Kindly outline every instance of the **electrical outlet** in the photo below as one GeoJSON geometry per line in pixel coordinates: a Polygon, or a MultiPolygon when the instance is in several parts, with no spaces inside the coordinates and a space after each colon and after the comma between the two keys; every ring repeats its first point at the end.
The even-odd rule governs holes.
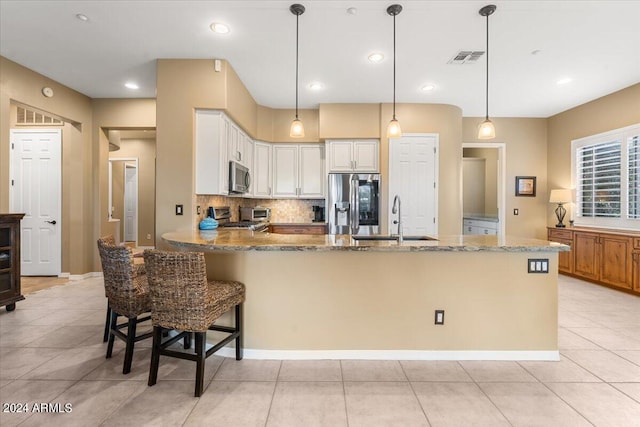
{"type": "Polygon", "coordinates": [[[199,215],[201,214],[201,206],[197,206],[197,211],[196,209],[197,215],[199,215]]]}
{"type": "Polygon", "coordinates": [[[518,216],[519,214],[519,209],[515,208],[513,210],[513,214],[514,216],[518,216]]]}
{"type": "Polygon", "coordinates": [[[175,207],[175,215],[183,215],[183,205],[181,204],[176,204],[175,207]]]}
{"type": "Polygon", "coordinates": [[[435,325],[444,325],[444,315],[445,311],[443,310],[435,310],[435,325]]]}
{"type": "Polygon", "coordinates": [[[549,259],[528,259],[528,273],[540,273],[544,274],[549,273],[549,259]]]}
{"type": "Polygon", "coordinates": [[[148,233],[146,236],[146,239],[149,240],[151,239],[151,234],[148,233]]]}

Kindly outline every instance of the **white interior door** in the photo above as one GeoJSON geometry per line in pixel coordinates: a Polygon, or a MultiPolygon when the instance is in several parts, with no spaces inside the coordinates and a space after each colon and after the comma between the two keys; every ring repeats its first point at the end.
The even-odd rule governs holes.
{"type": "Polygon", "coordinates": [[[21,226],[21,274],[27,276],[58,276],[61,271],[61,129],[26,129],[24,130],[11,130],[10,189],[10,211],[17,213],[25,213],[21,226]]]}
{"type": "Polygon", "coordinates": [[[392,223],[397,219],[397,215],[392,213],[392,206],[395,195],[400,196],[403,231],[404,235],[433,235],[438,233],[438,190],[437,186],[438,168],[438,157],[437,153],[438,141],[438,134],[419,134],[409,135],[405,134],[402,138],[389,140],[389,204],[388,208],[389,232],[396,234],[397,226],[392,223]]]}
{"type": "Polygon", "coordinates": [[[132,241],[137,243],[137,210],[138,212],[137,203],[138,198],[137,195],[138,182],[137,168],[135,165],[125,164],[124,173],[125,173],[124,182],[124,231],[125,241],[132,241]]]}

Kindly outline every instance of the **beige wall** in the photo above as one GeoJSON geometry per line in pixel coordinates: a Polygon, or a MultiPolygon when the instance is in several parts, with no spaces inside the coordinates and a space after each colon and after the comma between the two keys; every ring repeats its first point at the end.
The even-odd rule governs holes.
{"type": "Polygon", "coordinates": [[[321,104],[319,114],[320,138],[324,139],[339,138],[380,138],[380,108],[379,104],[321,104]]]}
{"type": "MultiPolygon", "coordinates": [[[[93,146],[97,148],[93,153],[93,163],[95,167],[95,172],[92,177],[92,188],[97,197],[94,197],[94,209],[95,215],[92,222],[94,229],[95,236],[109,235],[113,225],[109,224],[108,187],[108,165],[109,153],[107,133],[109,129],[156,129],[156,99],[110,99],[104,98],[102,99],[93,99],[91,103],[93,112],[93,146]]],[[[101,269],[95,241],[92,242],[93,265],[92,271],[97,271],[101,269]]]]}
{"type": "MultiPolygon", "coordinates": [[[[439,133],[439,154],[438,211],[439,218],[438,235],[462,234],[462,134],[462,117],[460,108],[451,105],[437,104],[396,104],[396,116],[401,125],[402,133],[439,133]]],[[[392,117],[392,104],[382,104],[381,109],[379,130],[381,137],[380,165],[382,182],[382,199],[383,213],[382,218],[383,232],[387,232],[387,207],[389,202],[388,188],[389,166],[389,141],[386,136],[386,128],[392,117]]]]}
{"type": "Polygon", "coordinates": [[[5,58],[0,56],[0,211],[9,212],[9,189],[10,129],[15,125],[12,121],[11,104],[17,102],[53,114],[74,125],[67,124],[63,127],[62,144],[62,216],[61,221],[62,243],[62,273],[81,274],[93,270],[92,250],[95,245],[92,223],[94,216],[93,194],[91,188],[93,165],[92,161],[94,152],[91,142],[92,116],[91,99],[83,95],[5,58]],[[54,96],[48,99],[42,95],[41,90],[45,85],[54,89],[54,96]]]}
{"type": "Polygon", "coordinates": [[[465,154],[463,161],[463,215],[478,214],[485,215],[486,161],[484,158],[471,158],[465,154]]]}
{"type": "MultiPolygon", "coordinates": [[[[571,141],[580,138],[635,124],[640,123],[640,83],[603,97],[548,118],[548,157],[547,155],[549,189],[564,188],[571,188],[571,141]]],[[[553,212],[555,206],[549,205],[547,212],[547,224],[551,226],[555,224],[557,220],[553,212]]],[[[572,213],[569,209],[575,209],[574,204],[566,207],[569,212],[566,217],[570,218],[572,213]]]]}
{"type": "MultiPolygon", "coordinates": [[[[109,152],[109,158],[138,158],[138,246],[155,246],[155,196],[156,192],[155,181],[156,177],[155,164],[155,139],[121,139],[121,150],[109,152]]],[[[113,162],[113,182],[122,181],[124,172],[122,168],[123,162],[113,162]]],[[[124,238],[124,220],[121,208],[118,212],[119,217],[114,213],[113,217],[121,220],[120,225],[121,229],[120,234],[124,238]]],[[[123,192],[117,198],[114,184],[113,198],[114,206],[120,206],[123,202],[123,192]]],[[[125,183],[121,182],[122,188],[125,183]]],[[[118,191],[122,191],[119,187],[118,191]]]]}
{"type": "MultiPolygon", "coordinates": [[[[547,185],[547,132],[546,119],[528,118],[492,118],[496,128],[496,139],[491,141],[504,143],[506,147],[506,186],[505,190],[506,218],[506,234],[510,235],[542,239],[546,239],[547,211],[549,209],[547,185]],[[536,197],[515,197],[515,176],[537,176],[537,182],[536,197]],[[513,216],[513,208],[519,209],[519,216],[513,216]]],[[[484,118],[463,118],[462,123],[462,140],[466,143],[483,142],[477,139],[477,126],[484,118]]]]}

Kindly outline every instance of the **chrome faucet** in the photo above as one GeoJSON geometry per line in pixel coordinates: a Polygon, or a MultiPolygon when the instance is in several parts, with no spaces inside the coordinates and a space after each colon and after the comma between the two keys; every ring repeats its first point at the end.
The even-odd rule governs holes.
{"type": "Polygon", "coordinates": [[[399,195],[395,195],[393,203],[392,212],[393,214],[397,214],[398,216],[397,220],[394,220],[393,223],[398,225],[398,233],[397,237],[398,239],[398,243],[403,243],[403,229],[401,219],[401,201],[399,195]]]}

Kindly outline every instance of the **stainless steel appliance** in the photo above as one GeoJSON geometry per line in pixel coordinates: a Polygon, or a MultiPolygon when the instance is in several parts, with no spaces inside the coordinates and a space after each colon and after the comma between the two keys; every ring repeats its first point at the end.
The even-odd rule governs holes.
{"type": "Polygon", "coordinates": [[[264,220],[257,220],[233,222],[230,221],[231,217],[231,211],[229,206],[224,206],[220,207],[209,207],[209,216],[217,220],[220,228],[235,229],[247,229],[259,232],[266,232],[269,228],[269,222],[264,220]]]}
{"type": "Polygon", "coordinates": [[[240,221],[269,221],[271,209],[263,207],[240,207],[240,221]]]}
{"type": "Polygon", "coordinates": [[[320,206],[314,205],[312,207],[314,215],[313,222],[325,222],[325,210],[324,206],[320,206]]]}
{"type": "Polygon", "coordinates": [[[249,169],[239,163],[234,161],[229,161],[229,193],[246,193],[248,190],[251,182],[249,169]]]}
{"type": "Polygon", "coordinates": [[[327,209],[329,234],[355,234],[368,235],[380,233],[380,215],[381,211],[380,200],[380,174],[341,174],[329,173],[327,209]]]}

